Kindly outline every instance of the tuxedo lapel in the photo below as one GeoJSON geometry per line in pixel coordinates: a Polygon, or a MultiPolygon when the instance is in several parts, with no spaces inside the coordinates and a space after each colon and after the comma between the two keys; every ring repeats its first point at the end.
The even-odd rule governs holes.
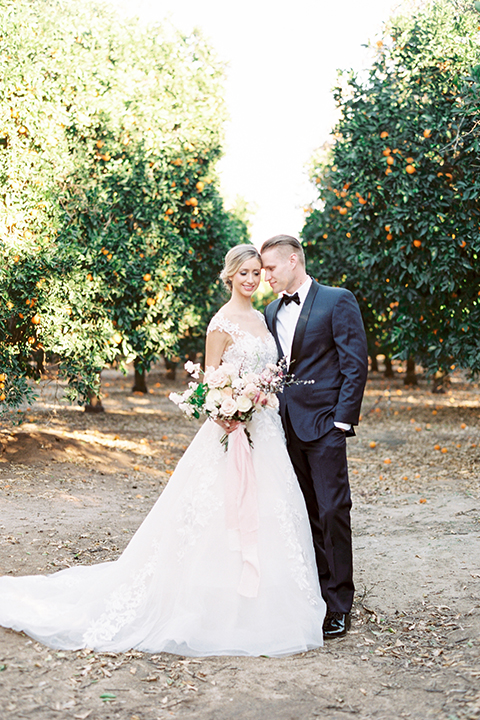
{"type": "Polygon", "coordinates": [[[279,355],[279,358],[283,358],[284,354],[280,344],[277,332],[277,316],[279,309],[281,305],[281,301],[282,300],[278,299],[275,301],[276,305],[273,309],[272,322],[272,333],[274,337],[279,355]]]}
{"type": "Polygon", "coordinates": [[[311,286],[304,303],[296,326],[293,340],[291,353],[290,366],[296,361],[300,353],[304,337],[307,324],[315,297],[320,287],[318,283],[314,280],[312,280],[311,286]]]}

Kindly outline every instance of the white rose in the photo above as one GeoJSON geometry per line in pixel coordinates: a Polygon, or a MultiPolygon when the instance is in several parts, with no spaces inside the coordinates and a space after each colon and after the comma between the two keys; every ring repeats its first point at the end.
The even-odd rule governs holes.
{"type": "Polygon", "coordinates": [[[183,402],[183,396],[177,393],[173,392],[169,394],[169,399],[177,405],[178,405],[183,402]]]}
{"type": "Polygon", "coordinates": [[[237,409],[237,404],[233,398],[226,398],[222,403],[220,408],[221,414],[227,417],[231,417],[235,413],[237,409]]]}
{"type": "Polygon", "coordinates": [[[212,389],[207,393],[206,398],[206,402],[208,402],[213,404],[217,403],[221,403],[222,399],[222,396],[221,392],[217,389],[212,389]]]}
{"type": "Polygon", "coordinates": [[[210,388],[219,388],[224,387],[227,383],[229,379],[227,374],[224,370],[222,365],[218,368],[210,372],[205,376],[205,380],[210,388]]]}
{"type": "Polygon", "coordinates": [[[233,389],[230,387],[225,387],[220,390],[222,400],[227,398],[229,397],[233,397],[233,389]]]}
{"type": "Polygon", "coordinates": [[[250,382],[245,387],[243,393],[247,397],[252,400],[257,394],[258,390],[255,384],[250,382]]]}
{"type": "Polygon", "coordinates": [[[267,395],[267,407],[274,409],[278,409],[279,405],[279,401],[277,396],[275,394],[271,393],[267,395]]]}
{"type": "Polygon", "coordinates": [[[209,413],[209,414],[213,414],[217,409],[218,407],[216,403],[207,401],[206,399],[204,407],[205,411],[209,413]]]}
{"type": "Polygon", "coordinates": [[[243,378],[246,384],[247,384],[251,383],[255,385],[258,385],[260,379],[258,374],[249,372],[243,378]]]}
{"type": "Polygon", "coordinates": [[[237,406],[239,411],[242,412],[246,412],[251,409],[252,405],[252,403],[250,399],[245,395],[240,395],[236,400],[237,406]]]}

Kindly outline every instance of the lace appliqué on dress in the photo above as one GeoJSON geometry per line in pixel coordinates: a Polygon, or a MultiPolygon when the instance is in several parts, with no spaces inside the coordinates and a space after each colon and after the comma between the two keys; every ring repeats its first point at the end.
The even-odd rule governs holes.
{"type": "MultiPolygon", "coordinates": [[[[177,531],[181,538],[182,544],[177,554],[179,560],[183,558],[188,547],[192,547],[201,535],[202,531],[207,527],[213,515],[223,504],[221,500],[212,493],[212,489],[217,481],[219,460],[224,456],[224,449],[220,442],[219,437],[214,437],[211,441],[207,455],[203,444],[194,452],[189,453],[187,467],[195,468],[198,480],[177,517],[177,531]]],[[[215,428],[211,427],[211,432],[213,435],[215,428]]]]}
{"type": "Polygon", "coordinates": [[[122,584],[115,590],[111,594],[106,601],[106,611],[88,627],[83,636],[84,647],[94,648],[112,641],[115,636],[122,628],[136,620],[138,608],[147,596],[147,578],[154,574],[158,554],[160,549],[159,545],[155,542],[153,554],[141,569],[130,581],[122,584]]]}
{"type": "MultiPolygon", "coordinates": [[[[269,333],[263,337],[256,336],[247,331],[241,330],[239,326],[227,318],[219,311],[211,320],[207,330],[207,334],[215,330],[229,334],[233,342],[225,351],[221,361],[230,363],[243,372],[260,372],[269,363],[276,363],[278,358],[277,348],[273,336],[269,333]]],[[[261,319],[263,324],[266,324],[263,316],[259,311],[255,311],[261,319]]]]}
{"type": "Polygon", "coordinates": [[[292,574],[299,588],[305,593],[307,598],[311,605],[318,605],[317,594],[310,581],[311,578],[315,576],[315,569],[306,557],[300,540],[299,533],[301,521],[301,516],[298,510],[294,508],[285,500],[279,500],[275,503],[274,510],[279,522],[282,534],[285,540],[287,548],[288,556],[291,561],[292,574]]]}
{"type": "Polygon", "coordinates": [[[277,411],[269,408],[264,408],[253,415],[251,422],[251,429],[253,433],[263,441],[279,435],[280,434],[284,439],[284,432],[280,416],[277,411]]]}
{"type": "Polygon", "coordinates": [[[237,324],[230,320],[220,312],[212,317],[207,328],[207,335],[211,332],[218,330],[221,332],[224,332],[234,337],[242,334],[242,332],[237,324]]]}

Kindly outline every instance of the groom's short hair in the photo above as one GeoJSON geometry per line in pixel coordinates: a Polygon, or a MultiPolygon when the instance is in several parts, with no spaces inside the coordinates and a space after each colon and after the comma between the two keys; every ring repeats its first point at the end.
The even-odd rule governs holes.
{"type": "Polygon", "coordinates": [[[276,235],[265,241],[261,248],[261,253],[274,248],[282,252],[282,254],[287,254],[295,253],[298,257],[301,264],[305,267],[305,258],[303,249],[299,241],[295,237],[287,235],[276,235]]]}

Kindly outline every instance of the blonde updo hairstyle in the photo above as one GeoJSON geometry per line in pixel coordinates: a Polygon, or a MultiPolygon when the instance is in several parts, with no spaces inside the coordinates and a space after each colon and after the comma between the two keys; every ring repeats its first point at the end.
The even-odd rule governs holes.
{"type": "Polygon", "coordinates": [[[232,283],[231,279],[239,270],[244,263],[253,258],[258,260],[261,267],[261,256],[257,249],[252,244],[242,244],[232,247],[225,256],[224,267],[220,275],[221,279],[228,290],[232,291],[232,283]]]}

